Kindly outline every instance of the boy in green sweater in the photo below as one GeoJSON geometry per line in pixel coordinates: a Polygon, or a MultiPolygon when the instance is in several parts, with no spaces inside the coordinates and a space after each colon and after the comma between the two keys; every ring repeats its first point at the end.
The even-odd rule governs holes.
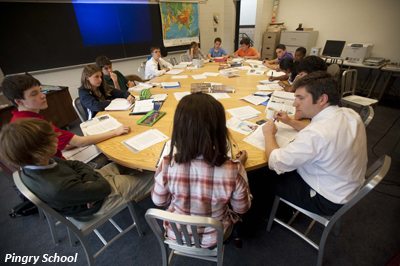
{"type": "Polygon", "coordinates": [[[3,127],[0,135],[1,157],[11,164],[22,168],[21,178],[25,185],[42,200],[56,210],[64,215],[78,218],[89,217],[94,214],[101,214],[121,204],[132,200],[139,201],[149,194],[153,186],[153,172],[137,173],[123,176],[115,163],[111,163],[96,172],[86,164],[78,161],[69,161],[56,158],[52,158],[57,148],[57,136],[52,127],[46,120],[29,119],[20,119],[3,127]]]}

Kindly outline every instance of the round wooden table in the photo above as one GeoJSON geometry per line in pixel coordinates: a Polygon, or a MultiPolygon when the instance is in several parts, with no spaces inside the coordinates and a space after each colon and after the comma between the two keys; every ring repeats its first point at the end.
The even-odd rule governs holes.
{"type": "MultiPolygon", "coordinates": [[[[156,83],[162,82],[177,81],[181,82],[181,88],[177,89],[165,89],[157,87],[151,89],[151,94],[156,94],[167,93],[168,97],[160,109],[167,114],[163,117],[151,127],[138,125],[135,122],[144,115],[129,115],[129,111],[111,111],[107,112],[123,124],[131,127],[131,131],[129,134],[115,137],[97,144],[97,147],[110,159],[120,164],[130,168],[136,168],[154,171],[162,150],[164,143],[159,143],[144,150],[136,153],[126,147],[122,142],[123,141],[150,129],[158,129],[170,138],[172,132],[174,112],[178,102],[174,96],[174,92],[179,92],[190,91],[191,83],[216,82],[221,83],[235,88],[235,93],[228,93],[231,98],[219,100],[223,105],[227,109],[248,105],[256,109],[261,112],[258,116],[249,120],[254,122],[265,118],[265,106],[260,105],[256,106],[241,99],[239,99],[255,92],[260,80],[264,80],[268,78],[266,75],[259,76],[255,75],[247,75],[247,70],[239,70],[239,77],[228,78],[220,75],[215,77],[207,77],[206,79],[194,80],[191,75],[201,74],[205,72],[218,72],[219,63],[207,63],[202,68],[191,70],[186,70],[178,75],[188,75],[189,77],[185,79],[171,79],[172,75],[164,75],[151,80],[156,83]]],[[[246,136],[231,130],[230,131],[232,139],[234,153],[240,150],[246,150],[248,153],[248,159],[245,165],[246,170],[253,170],[267,165],[265,152],[243,141],[246,136]]],[[[226,111],[227,120],[232,116],[226,111]]],[[[137,96],[137,92],[132,94],[137,96]]],[[[99,115],[106,113],[102,112],[99,115]]]]}

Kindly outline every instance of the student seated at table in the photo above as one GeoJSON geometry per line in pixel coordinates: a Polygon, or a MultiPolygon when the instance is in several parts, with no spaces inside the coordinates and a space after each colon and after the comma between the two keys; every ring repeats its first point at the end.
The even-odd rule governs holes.
{"type": "Polygon", "coordinates": [[[217,57],[223,57],[227,56],[227,54],[226,52],[221,46],[222,41],[221,38],[217,37],[214,41],[214,47],[210,48],[209,52],[207,56],[209,59],[217,57]]]}
{"type": "Polygon", "coordinates": [[[187,52],[187,56],[188,56],[190,61],[194,59],[206,59],[206,58],[201,51],[197,42],[192,42],[190,45],[190,47],[187,52]]]}
{"type": "Polygon", "coordinates": [[[149,194],[154,183],[152,171],[140,173],[136,171],[128,174],[122,174],[116,163],[111,163],[96,171],[89,166],[81,162],[52,158],[57,149],[57,136],[51,124],[44,120],[39,119],[25,118],[9,124],[3,127],[0,134],[1,157],[14,166],[22,167],[21,178],[25,185],[42,200],[59,212],[64,215],[79,218],[89,218],[94,214],[101,214],[110,210],[125,202],[134,200],[139,201],[149,194]]]}
{"type": "Polygon", "coordinates": [[[293,55],[290,53],[286,51],[286,46],[283,44],[278,44],[276,48],[276,50],[277,58],[276,58],[272,60],[264,60],[264,65],[267,67],[275,70],[278,69],[280,61],[286,58],[293,60],[293,55]]]}
{"type": "Polygon", "coordinates": [[[289,58],[284,58],[286,59],[281,60],[279,64],[279,68],[277,70],[285,73],[285,75],[279,76],[273,76],[269,78],[270,81],[274,81],[277,80],[282,81],[286,81],[293,82],[294,78],[292,75],[294,68],[294,64],[293,60],[289,58]]]}
{"type": "Polygon", "coordinates": [[[109,86],[103,79],[103,74],[101,70],[97,65],[92,64],[85,66],[82,72],[81,81],[81,86],[78,90],[81,103],[86,113],[87,108],[92,112],[93,117],[100,111],[104,111],[106,107],[110,104],[111,100],[118,98],[126,98],[129,102],[133,103],[135,99],[128,91],[122,91],[109,86]]]}
{"type": "MultiPolygon", "coordinates": [[[[247,180],[247,175],[243,165],[247,159],[246,151],[239,152],[235,158],[229,158],[227,154],[231,146],[226,125],[225,111],[221,103],[208,94],[196,93],[184,97],[179,103],[175,112],[171,142],[172,149],[168,156],[164,157],[155,175],[155,184],[152,194],[152,200],[158,206],[168,206],[168,211],[179,214],[192,215],[211,217],[220,220],[224,227],[225,237],[229,236],[234,224],[239,220],[238,214],[243,214],[248,210],[251,204],[251,197],[247,180]]],[[[208,227],[204,232],[200,232],[202,247],[213,247],[216,243],[216,231],[208,227]]],[[[168,238],[175,239],[171,227],[166,227],[168,238]]]]}
{"type": "MultiPolygon", "coordinates": [[[[1,85],[1,88],[5,96],[10,100],[13,105],[17,107],[17,111],[13,111],[12,114],[11,123],[23,118],[34,118],[42,120],[46,119],[38,112],[47,109],[48,105],[45,94],[41,90],[41,82],[30,75],[24,74],[20,75],[17,75],[5,77],[1,85]]],[[[100,134],[88,136],[78,136],[71,132],[57,128],[56,126],[52,125],[54,131],[57,135],[58,141],[57,151],[53,155],[62,159],[62,150],[74,147],[81,147],[92,144],[95,144],[113,137],[128,133],[131,129],[127,126],[122,126],[112,131],[100,134]]]]}
{"type": "Polygon", "coordinates": [[[259,59],[260,57],[260,53],[253,47],[251,47],[250,39],[246,37],[244,37],[240,42],[240,48],[235,52],[233,56],[236,57],[241,57],[245,59],[259,59]]]}
{"type": "Polygon", "coordinates": [[[166,73],[167,71],[172,69],[174,67],[170,63],[161,58],[161,51],[159,47],[151,47],[150,50],[151,54],[151,58],[146,62],[145,69],[145,79],[152,79],[152,78],[160,76],[166,73]]]}
{"type": "MultiPolygon", "coordinates": [[[[268,172],[268,177],[277,181],[276,194],[304,209],[323,215],[332,215],[355,195],[364,182],[367,163],[367,152],[365,127],[359,115],[351,109],[339,107],[340,97],[337,83],[327,72],[319,71],[308,74],[294,83],[295,97],[296,118],[309,118],[312,122],[302,128],[296,128],[299,132],[294,140],[285,147],[279,147],[275,136],[277,129],[272,120],[267,121],[262,128],[265,140],[265,151],[269,167],[272,171],[268,172]]],[[[293,119],[289,118],[285,112],[278,112],[275,118],[279,121],[292,126],[293,119]]]]}

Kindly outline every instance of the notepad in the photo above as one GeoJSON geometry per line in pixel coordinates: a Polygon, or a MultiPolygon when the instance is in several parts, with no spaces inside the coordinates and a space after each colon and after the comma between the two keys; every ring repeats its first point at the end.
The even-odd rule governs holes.
{"type": "Polygon", "coordinates": [[[245,106],[241,107],[229,109],[226,111],[228,112],[233,116],[241,120],[249,119],[255,117],[257,117],[261,112],[257,110],[252,107],[248,106],[245,106]]]}
{"type": "Polygon", "coordinates": [[[164,141],[168,139],[168,137],[160,131],[156,129],[151,129],[144,132],[133,137],[122,142],[125,145],[129,148],[132,149],[137,152],[141,151],[154,145],[160,142],[164,141]]]}
{"type": "Polygon", "coordinates": [[[154,106],[153,99],[146,99],[148,100],[144,100],[136,101],[134,105],[133,109],[130,114],[145,114],[154,109],[154,106]]]}
{"type": "Polygon", "coordinates": [[[117,99],[113,99],[110,103],[105,109],[107,111],[115,111],[128,110],[132,107],[133,103],[130,103],[127,99],[123,98],[115,98],[117,99]]]}

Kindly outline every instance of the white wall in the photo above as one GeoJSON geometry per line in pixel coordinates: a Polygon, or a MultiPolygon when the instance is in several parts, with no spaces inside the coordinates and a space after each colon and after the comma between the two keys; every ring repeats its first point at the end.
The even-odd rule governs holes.
{"type": "Polygon", "coordinates": [[[255,25],[256,21],[256,20],[257,0],[243,0],[241,1],[240,12],[240,21],[239,25],[255,25]]]}
{"type": "Polygon", "coordinates": [[[295,30],[299,23],[303,23],[303,27],[311,27],[319,32],[317,43],[317,47],[323,48],[327,39],[336,40],[344,40],[350,43],[354,42],[359,43],[370,43],[374,44],[371,56],[377,56],[386,58],[396,62],[400,62],[400,1],[396,0],[281,0],[278,12],[277,21],[284,22],[288,30],[295,30]]]}
{"type": "MultiPolygon", "coordinates": [[[[233,0],[209,0],[203,4],[199,4],[199,22],[200,30],[201,50],[205,53],[213,46],[213,42],[216,37],[221,37],[223,42],[223,46],[227,51],[229,53],[233,53],[234,45],[235,15],[235,5],[233,0]],[[217,28],[217,32],[213,32],[213,14],[218,14],[220,19],[217,28]]],[[[80,79],[83,67],[84,66],[78,66],[63,70],[56,70],[38,73],[31,73],[44,84],[68,86],[72,99],[78,96],[77,88],[80,88],[80,79]]],[[[146,58],[145,56],[142,57],[114,62],[113,63],[113,69],[121,71],[124,75],[133,74],[138,74],[137,70],[140,65],[146,58]]],[[[180,54],[169,53],[169,57],[174,56],[179,60],[180,54]]]]}
{"type": "Polygon", "coordinates": [[[266,30],[268,25],[271,20],[272,12],[273,0],[257,0],[256,24],[255,31],[254,43],[254,47],[260,52],[261,52],[262,44],[262,36],[263,34],[266,30]]]}

